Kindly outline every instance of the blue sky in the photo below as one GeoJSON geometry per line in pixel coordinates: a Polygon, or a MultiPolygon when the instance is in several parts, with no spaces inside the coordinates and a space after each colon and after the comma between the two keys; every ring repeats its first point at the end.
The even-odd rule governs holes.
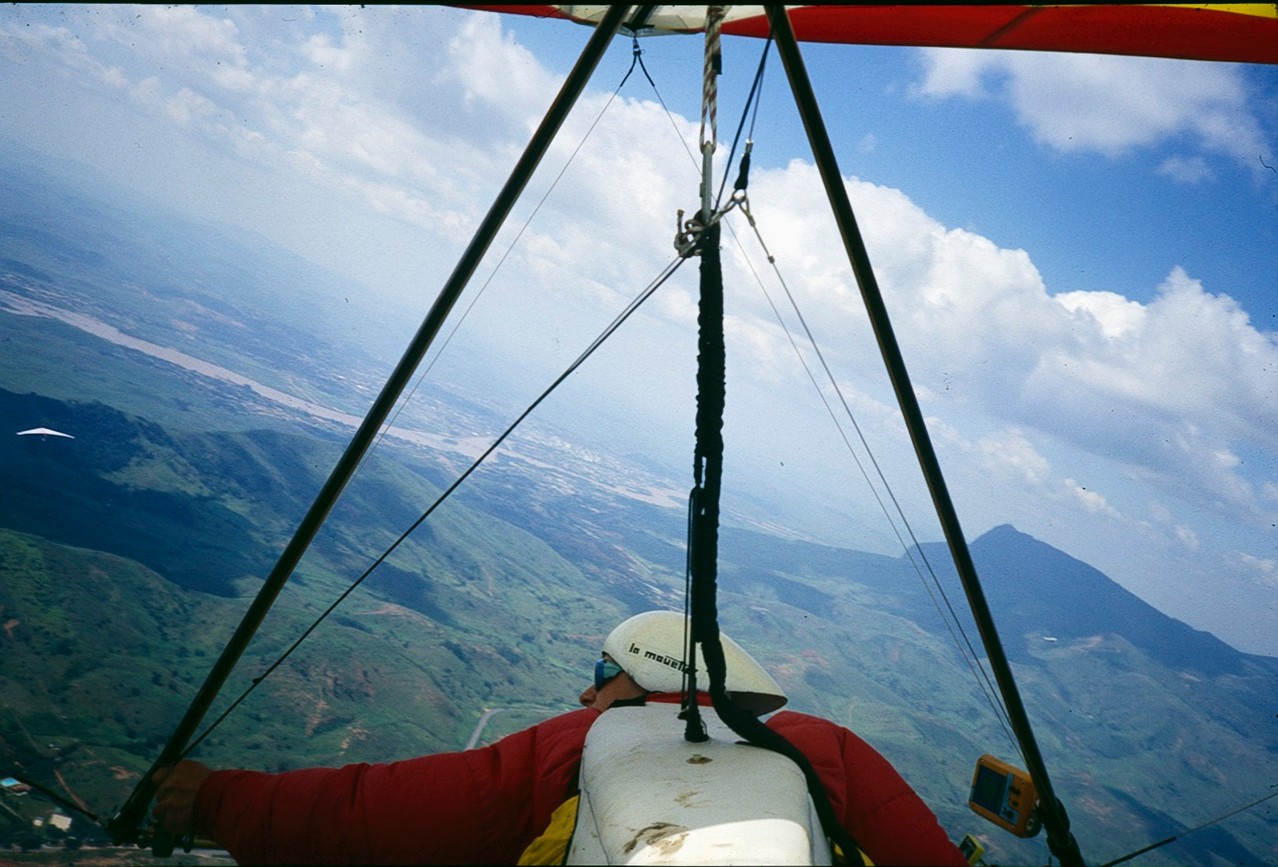
{"type": "MultiPolygon", "coordinates": [[[[1278,654],[1278,248],[1278,73],[1271,67],[1099,56],[812,45],[804,50],[868,245],[968,536],[1007,522],[1095,565],[1155,605],[1246,650],[1278,654]]],[[[575,25],[441,8],[15,6],[0,9],[0,133],[54,159],[81,161],[167,207],[262,235],[358,282],[371,297],[421,312],[436,293],[589,32],[575,25]]],[[[637,73],[601,119],[466,321],[461,347],[431,375],[517,369],[501,389],[513,412],[552,379],[670,258],[675,209],[695,209],[697,179],[683,146],[697,137],[700,38],[660,36],[641,43],[669,116],[637,73]]],[[[732,219],[738,238],[725,246],[729,292],[728,512],[824,540],[891,553],[895,544],[750,273],[768,267],[743,220],[732,219]]],[[[750,201],[760,228],[921,539],[939,538],[777,63],[773,56],[757,128],[750,201]]],[[[548,404],[542,420],[597,448],[641,452],[681,473],[690,452],[693,269],[687,269],[548,404]]],[[[629,39],[618,40],[514,218],[520,226],[598,115],[632,60],[629,39]]],[[[757,40],[726,40],[720,139],[729,139],[762,46],[757,40]]],[[[387,352],[412,331],[408,315],[403,334],[387,334],[387,352]]]]}

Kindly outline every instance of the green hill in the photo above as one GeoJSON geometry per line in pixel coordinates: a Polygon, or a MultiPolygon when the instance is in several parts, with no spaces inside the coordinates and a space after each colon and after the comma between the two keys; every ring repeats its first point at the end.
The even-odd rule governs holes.
{"type": "MultiPolygon", "coordinates": [[[[0,514],[11,529],[0,532],[0,616],[7,625],[5,664],[1,680],[3,759],[12,770],[53,785],[56,779],[102,814],[117,806],[159,749],[201,682],[337,451],[324,437],[259,432],[211,434],[172,433],[99,404],[69,404],[2,392],[0,418],[38,416],[81,433],[74,441],[13,438],[0,458],[0,514]]],[[[531,535],[452,503],[373,575],[200,749],[212,763],[276,767],[388,758],[462,747],[484,708],[501,701],[488,737],[571,706],[602,637],[600,623],[615,621],[624,611],[582,595],[580,572],[531,535]]],[[[223,706],[261,672],[354,580],[437,491],[417,471],[375,460],[351,491],[283,594],[225,693],[223,706]]]]}
{"type": "MultiPolygon", "coordinates": [[[[169,430],[104,406],[63,403],[3,392],[0,406],[81,430],[91,422],[108,437],[19,443],[47,453],[0,462],[6,520],[22,528],[0,531],[0,609],[6,643],[0,742],[7,766],[72,793],[100,813],[115,809],[160,749],[337,451],[325,436],[253,432],[191,434],[169,430]],[[25,509],[36,495],[49,501],[42,512],[25,509]]],[[[268,768],[383,760],[464,746],[484,708],[502,708],[483,731],[485,741],[571,706],[609,625],[634,610],[679,603],[679,514],[599,492],[602,509],[556,511],[554,488],[517,472],[499,484],[477,484],[463,503],[450,500],[200,747],[196,755],[213,764],[268,768]]],[[[917,579],[902,561],[724,528],[720,602],[725,629],[753,649],[791,696],[791,705],[848,724],[884,752],[928,799],[955,837],[977,829],[1006,860],[1042,858],[1042,842],[1019,843],[980,824],[964,807],[972,761],[983,751],[1015,756],[954,646],[915,600],[917,579]]],[[[1079,634],[1020,637],[1017,671],[1044,750],[1087,853],[1113,857],[1223,812],[1269,784],[1276,753],[1264,709],[1274,698],[1273,674],[1240,653],[1235,674],[1187,673],[1144,651],[1105,620],[1092,632],[1081,604],[1066,612],[1079,634]]],[[[411,452],[387,448],[361,473],[269,617],[214,713],[250,684],[435,496],[437,467],[411,452]]],[[[1212,852],[1263,855],[1264,818],[1245,815],[1179,845],[1172,863],[1214,863],[1212,852]]],[[[1059,553],[1005,527],[974,543],[978,558],[993,564],[1011,549],[1020,574],[1060,573],[1059,553]]]]}

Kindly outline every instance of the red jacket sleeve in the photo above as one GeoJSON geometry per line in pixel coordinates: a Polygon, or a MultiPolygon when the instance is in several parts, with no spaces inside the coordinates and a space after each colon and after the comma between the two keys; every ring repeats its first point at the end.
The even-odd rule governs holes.
{"type": "Polygon", "coordinates": [[[791,741],[811,762],[825,786],[833,808],[847,830],[876,865],[966,865],[966,860],[940,826],[931,810],[885,758],[850,730],[818,717],[786,711],[773,716],[767,724],[791,741]]]}
{"type": "Polygon", "coordinates": [[[197,832],[218,841],[239,863],[513,863],[531,840],[544,830],[554,809],[567,797],[576,775],[586,731],[599,714],[584,709],[552,719],[482,749],[434,755],[390,764],[359,764],[336,769],[309,769],[277,774],[242,771],[219,771],[210,776],[198,793],[196,808],[197,832]]]}

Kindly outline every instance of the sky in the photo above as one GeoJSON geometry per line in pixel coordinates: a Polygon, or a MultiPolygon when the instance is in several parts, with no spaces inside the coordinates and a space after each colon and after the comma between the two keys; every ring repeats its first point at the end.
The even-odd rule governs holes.
{"type": "MultiPolygon", "coordinates": [[[[815,45],[803,49],[870,255],[967,537],[1007,522],[1093,565],[1162,610],[1247,651],[1278,655],[1278,280],[1278,70],[1254,65],[1070,54],[815,45]]],[[[590,32],[575,24],[436,7],[17,6],[0,8],[0,134],[48,159],[77,161],[166,208],[266,238],[348,278],[369,301],[404,310],[402,334],[389,329],[383,351],[397,354],[451,270],[590,32]]],[[[793,293],[875,457],[921,541],[941,538],[776,55],[770,57],[755,125],[748,205],[777,272],[739,210],[724,218],[729,350],[724,512],[818,540],[892,554],[901,549],[772,310],[793,293]]],[[[459,309],[473,304],[456,342],[430,374],[472,384],[487,378],[515,415],[671,260],[677,209],[696,210],[701,38],[668,36],[641,40],[644,65],[616,92],[633,59],[631,40],[618,37],[502,234],[459,309]]],[[[641,455],[678,473],[691,467],[696,267],[690,262],[547,403],[541,421],[594,448],[641,455]]],[[[716,172],[721,172],[764,44],[725,39],[716,172]]],[[[788,328],[816,366],[791,312],[788,328]]]]}

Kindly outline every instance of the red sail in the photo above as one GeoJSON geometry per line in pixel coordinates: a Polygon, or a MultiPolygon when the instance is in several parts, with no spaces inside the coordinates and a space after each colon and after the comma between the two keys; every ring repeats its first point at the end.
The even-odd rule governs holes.
{"type": "MultiPolygon", "coordinates": [[[[1219,61],[1278,63],[1278,4],[1085,4],[1075,5],[820,5],[787,7],[796,33],[800,40],[831,43],[1011,49],[1152,56],[1219,61]]],[[[606,7],[578,5],[466,5],[476,9],[594,23],[606,7]]],[[[697,32],[703,28],[703,6],[657,6],[644,26],[660,32],[697,32]]],[[[724,34],[765,37],[769,28],[761,6],[731,6],[722,29],[724,34]]]]}

